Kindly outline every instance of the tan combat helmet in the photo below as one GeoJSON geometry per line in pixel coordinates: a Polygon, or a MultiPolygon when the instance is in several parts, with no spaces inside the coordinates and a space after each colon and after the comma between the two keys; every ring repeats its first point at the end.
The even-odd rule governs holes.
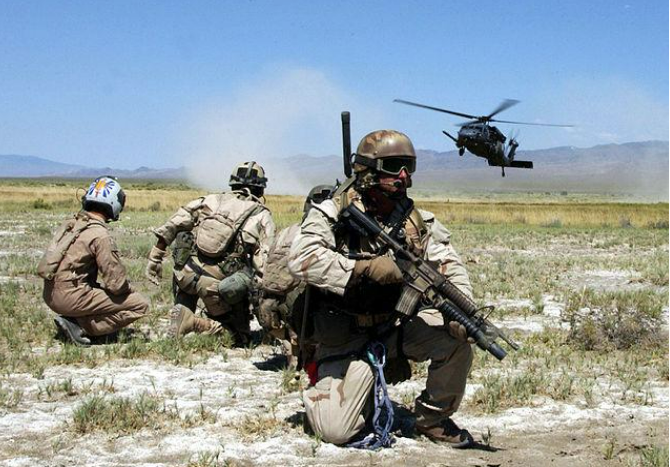
{"type": "Polygon", "coordinates": [[[398,175],[403,168],[410,174],[416,170],[416,154],[411,140],[403,133],[393,130],[379,130],[368,134],[360,141],[353,160],[353,169],[355,173],[360,174],[370,171],[392,175],[398,175]]]}
{"type": "Polygon", "coordinates": [[[230,178],[229,185],[234,189],[249,187],[254,187],[263,189],[266,188],[268,179],[265,176],[265,171],[259,164],[254,161],[245,162],[237,166],[233,171],[230,178]]]}

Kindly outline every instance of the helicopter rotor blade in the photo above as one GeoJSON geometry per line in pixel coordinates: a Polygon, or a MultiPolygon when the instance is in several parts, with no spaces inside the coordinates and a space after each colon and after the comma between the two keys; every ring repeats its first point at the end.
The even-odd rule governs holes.
{"type": "Polygon", "coordinates": [[[476,120],[472,120],[456,124],[455,125],[455,126],[462,127],[473,124],[481,123],[484,121],[480,119],[474,119],[476,120]]]}
{"type": "Polygon", "coordinates": [[[575,126],[573,125],[556,124],[538,123],[525,122],[513,121],[499,120],[495,119],[491,119],[488,121],[493,122],[512,124],[525,125],[540,126],[559,127],[570,128],[575,126]]]}
{"type": "Polygon", "coordinates": [[[394,102],[401,103],[407,105],[423,108],[436,111],[450,114],[466,118],[470,118],[474,119],[478,118],[476,116],[457,112],[435,107],[417,103],[399,99],[394,99],[393,103],[394,102]]]}
{"type": "Polygon", "coordinates": [[[491,120],[492,117],[505,110],[519,103],[520,102],[519,100],[511,99],[506,99],[491,113],[487,116],[486,115],[486,120],[491,120]]]}

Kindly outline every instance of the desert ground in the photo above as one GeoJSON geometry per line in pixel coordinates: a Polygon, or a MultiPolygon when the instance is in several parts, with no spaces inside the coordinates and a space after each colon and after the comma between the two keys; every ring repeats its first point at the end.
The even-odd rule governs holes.
{"type": "MultiPolygon", "coordinates": [[[[477,349],[464,402],[454,419],[480,441],[479,450],[455,450],[413,433],[411,411],[414,399],[424,387],[428,364],[414,363],[412,379],[389,387],[402,427],[392,448],[372,452],[334,446],[304,432],[301,393],[307,382],[287,369],[278,344],[257,339],[248,348],[231,348],[229,339],[195,335],[178,341],[165,337],[172,297],[170,287],[171,262],[167,262],[161,287],[152,286],[143,276],[146,257],[154,240],[151,229],[162,224],[179,205],[202,193],[187,186],[146,181],[127,185],[128,205],[119,222],[111,225],[134,287],[151,299],[151,313],[115,342],[81,348],[56,341],[51,312],[41,300],[42,285],[35,268],[56,227],[77,208],[76,189],[82,181],[0,180],[0,466],[189,466],[314,465],[509,466],[513,465],[594,466],[665,466],[668,459],[668,203],[634,204],[612,198],[545,193],[418,198],[418,206],[433,211],[452,233],[452,241],[468,269],[478,303],[497,307],[490,319],[511,334],[522,346],[501,362],[477,349]]],[[[279,228],[299,220],[303,201],[296,197],[267,197],[279,228]]]]}

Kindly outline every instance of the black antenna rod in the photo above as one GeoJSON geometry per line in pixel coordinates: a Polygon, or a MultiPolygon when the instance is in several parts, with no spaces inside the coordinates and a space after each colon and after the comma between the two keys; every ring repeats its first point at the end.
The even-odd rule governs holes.
{"type": "Polygon", "coordinates": [[[350,113],[347,111],[343,111],[341,114],[342,129],[343,147],[343,156],[344,172],[347,178],[351,177],[352,173],[351,160],[351,144],[350,121],[350,113]]]}

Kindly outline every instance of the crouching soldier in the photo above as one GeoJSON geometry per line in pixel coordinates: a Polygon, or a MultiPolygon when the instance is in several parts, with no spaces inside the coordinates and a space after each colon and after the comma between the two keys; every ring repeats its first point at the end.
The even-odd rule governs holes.
{"type": "Polygon", "coordinates": [[[82,198],[82,210],[60,226],[38,266],[38,273],[44,280],[44,301],[58,315],[54,320],[60,336],[78,345],[89,345],[92,337],[110,335],[145,315],[149,307],[148,301],[140,294],[132,291],[115,242],[108,230],[106,223],[118,220],[125,203],[125,193],[114,178],[105,176],[95,180],[82,198]],[[102,286],[98,281],[102,277],[102,286]]]}
{"type": "Polygon", "coordinates": [[[364,434],[366,427],[373,428],[371,446],[389,446],[391,427],[378,425],[380,409],[391,406],[387,398],[381,403],[378,396],[385,391],[379,368],[384,359],[402,357],[417,361],[430,361],[425,389],[415,401],[416,430],[430,438],[457,447],[468,447],[474,442],[469,432],[458,427],[451,417],[457,410],[464,394],[468,372],[472,361],[472,351],[464,328],[456,322],[445,322],[441,313],[433,309],[420,309],[401,326],[394,311],[402,290],[403,277],[390,253],[340,214],[351,203],[377,220],[397,240],[406,244],[437,268],[466,295],[471,296],[470,280],[461,261],[450,242],[449,232],[430,213],[416,209],[407,194],[416,165],[415,149],[407,136],[391,129],[372,132],[362,139],[354,156],[355,176],[346,181],[330,198],[309,211],[291,248],[288,266],[292,274],[314,289],[309,307],[314,329],[313,338],[316,343],[316,383],[303,393],[308,423],[323,440],[336,444],[345,444],[364,434]]]}
{"type": "MultiPolygon", "coordinates": [[[[305,283],[292,276],[288,268],[289,250],[300,230],[300,224],[293,224],[279,232],[271,246],[268,254],[262,279],[260,283],[260,298],[256,316],[264,331],[281,342],[290,368],[299,369],[308,359],[313,349],[309,342],[300,342],[301,337],[304,341],[310,333],[302,329],[304,320],[303,315],[305,307],[305,283]]],[[[335,187],[328,185],[318,185],[309,192],[303,207],[303,220],[313,205],[318,205],[330,196],[335,187]]]]}
{"type": "Polygon", "coordinates": [[[264,204],[263,196],[267,181],[263,168],[254,161],[243,163],[235,169],[230,178],[231,192],[212,194],[194,200],[182,207],[162,226],[153,231],[158,239],[150,253],[146,273],[150,280],[157,284],[162,275],[162,264],[167,254],[166,248],[173,243],[174,264],[173,285],[175,305],[171,312],[170,336],[179,337],[192,332],[208,334],[220,334],[224,329],[232,332],[236,345],[244,345],[249,341],[251,316],[249,297],[255,275],[261,274],[270,244],[274,238],[275,228],[270,212],[264,204]],[[198,317],[194,314],[199,298],[204,303],[206,317],[198,317]]]}

